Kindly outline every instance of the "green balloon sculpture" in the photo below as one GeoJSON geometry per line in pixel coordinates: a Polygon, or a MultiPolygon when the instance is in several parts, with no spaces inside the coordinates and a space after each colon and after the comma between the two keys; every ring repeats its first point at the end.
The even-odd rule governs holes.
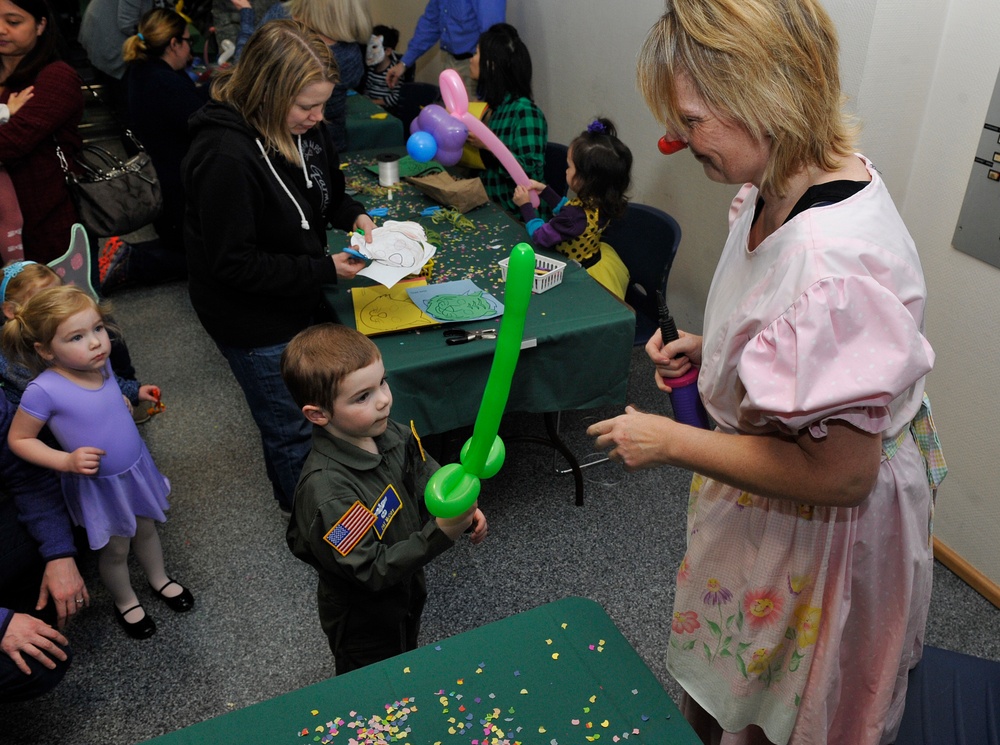
{"type": "Polygon", "coordinates": [[[533,287],[535,267],[535,255],[530,245],[521,243],[513,248],[509,261],[504,302],[504,313],[498,335],[494,357],[472,436],[460,452],[460,463],[445,464],[429,480],[425,490],[425,503],[430,513],[436,517],[451,518],[461,515],[470,509],[478,499],[481,479],[492,477],[501,469],[505,458],[505,448],[498,434],[500,422],[505,409],[519,355],[528,306],[533,287]]]}

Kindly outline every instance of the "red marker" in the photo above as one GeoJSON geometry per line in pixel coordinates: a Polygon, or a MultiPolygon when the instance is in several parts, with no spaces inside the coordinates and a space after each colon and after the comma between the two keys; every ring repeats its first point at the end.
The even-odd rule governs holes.
{"type": "Polygon", "coordinates": [[[680,140],[668,140],[665,135],[658,140],[658,148],[663,155],[670,155],[686,148],[687,144],[680,140]]]}

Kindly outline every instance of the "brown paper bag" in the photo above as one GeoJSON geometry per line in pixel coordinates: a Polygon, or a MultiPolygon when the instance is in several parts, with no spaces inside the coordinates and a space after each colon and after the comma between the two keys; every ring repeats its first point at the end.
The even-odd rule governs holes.
{"type": "Polygon", "coordinates": [[[423,193],[432,199],[444,205],[452,207],[460,212],[465,213],[476,207],[488,203],[489,199],[482,182],[479,178],[457,180],[445,171],[420,177],[412,177],[405,179],[423,193]]]}

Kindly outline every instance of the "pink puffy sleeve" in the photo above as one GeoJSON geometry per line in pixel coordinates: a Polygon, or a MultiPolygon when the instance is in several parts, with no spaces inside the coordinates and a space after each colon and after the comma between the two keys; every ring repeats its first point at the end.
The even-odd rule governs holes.
{"type": "Polygon", "coordinates": [[[912,315],[891,291],[869,277],[824,278],[808,288],[786,311],[747,343],[738,363],[738,374],[746,389],[740,408],[740,420],[752,431],[777,426],[783,431],[795,434],[807,428],[813,436],[825,436],[827,419],[843,420],[866,432],[881,433],[891,428],[890,404],[931,370],[935,355],[912,315]]]}

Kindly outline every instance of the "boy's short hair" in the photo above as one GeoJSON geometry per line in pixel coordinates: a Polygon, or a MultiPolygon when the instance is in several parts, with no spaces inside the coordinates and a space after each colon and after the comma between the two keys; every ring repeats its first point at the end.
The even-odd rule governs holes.
{"type": "Polygon", "coordinates": [[[399,31],[392,27],[386,25],[378,24],[373,27],[372,32],[373,35],[383,37],[383,48],[397,49],[399,42],[399,31]]]}
{"type": "Polygon", "coordinates": [[[281,356],[281,375],[292,397],[300,408],[309,405],[317,406],[332,416],[339,385],[346,376],[373,363],[381,358],[380,350],[370,339],[354,329],[335,323],[324,323],[310,327],[296,335],[287,345],[281,356]]]}

